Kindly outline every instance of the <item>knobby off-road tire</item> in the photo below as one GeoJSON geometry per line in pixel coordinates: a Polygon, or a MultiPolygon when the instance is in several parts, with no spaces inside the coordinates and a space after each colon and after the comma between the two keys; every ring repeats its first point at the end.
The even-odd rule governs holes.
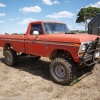
{"type": "Polygon", "coordinates": [[[18,57],[15,51],[11,49],[7,49],[9,50],[6,50],[5,55],[5,63],[9,66],[13,66],[17,64],[18,58],[18,57]]]}
{"type": "Polygon", "coordinates": [[[62,85],[69,85],[73,80],[76,76],[76,68],[72,61],[67,58],[63,57],[57,57],[59,58],[55,58],[52,62],[51,60],[50,71],[50,73],[53,80],[55,82],[62,85]]]}

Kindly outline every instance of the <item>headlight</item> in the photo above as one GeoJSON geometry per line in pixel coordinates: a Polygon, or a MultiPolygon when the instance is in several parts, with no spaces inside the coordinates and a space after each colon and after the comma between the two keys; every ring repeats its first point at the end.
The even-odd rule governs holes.
{"type": "Polygon", "coordinates": [[[86,46],[88,45],[83,44],[80,46],[79,53],[80,58],[84,53],[86,49],[86,46]]]}
{"type": "Polygon", "coordinates": [[[81,51],[83,51],[83,53],[86,49],[86,45],[82,45],[81,47],[81,51]]]}
{"type": "Polygon", "coordinates": [[[79,54],[80,57],[84,55],[82,54],[84,54],[86,50],[88,45],[90,42],[84,42],[82,43],[81,43],[78,54],[79,54]]]}

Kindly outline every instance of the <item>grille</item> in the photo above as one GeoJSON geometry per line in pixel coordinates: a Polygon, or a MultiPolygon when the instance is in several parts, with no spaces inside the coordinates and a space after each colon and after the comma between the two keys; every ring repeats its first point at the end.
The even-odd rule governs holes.
{"type": "Polygon", "coordinates": [[[85,53],[84,52],[82,59],[84,60],[82,60],[84,63],[88,61],[95,62],[99,60],[100,58],[100,53],[99,53],[99,57],[97,58],[96,59],[95,54],[98,52],[100,52],[100,39],[98,38],[94,41],[90,42],[87,46],[85,53]]]}

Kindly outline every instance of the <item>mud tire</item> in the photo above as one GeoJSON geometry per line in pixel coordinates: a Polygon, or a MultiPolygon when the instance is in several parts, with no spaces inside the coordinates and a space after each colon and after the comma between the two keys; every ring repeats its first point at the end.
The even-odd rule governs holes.
{"type": "Polygon", "coordinates": [[[55,82],[62,85],[67,85],[71,83],[76,76],[76,68],[72,61],[70,59],[63,57],[59,57],[55,58],[55,59],[51,61],[50,69],[50,73],[53,80],[55,82]]]}
{"type": "Polygon", "coordinates": [[[7,49],[9,50],[6,50],[5,55],[5,63],[9,66],[15,66],[16,65],[18,61],[18,57],[15,51],[11,49],[7,49]]]}

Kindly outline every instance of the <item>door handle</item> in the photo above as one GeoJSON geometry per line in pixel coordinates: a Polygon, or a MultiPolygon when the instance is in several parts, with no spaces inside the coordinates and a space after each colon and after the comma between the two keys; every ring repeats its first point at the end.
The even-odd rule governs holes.
{"type": "Polygon", "coordinates": [[[45,48],[47,51],[48,47],[49,38],[45,38],[45,44],[44,42],[45,48]]]}

